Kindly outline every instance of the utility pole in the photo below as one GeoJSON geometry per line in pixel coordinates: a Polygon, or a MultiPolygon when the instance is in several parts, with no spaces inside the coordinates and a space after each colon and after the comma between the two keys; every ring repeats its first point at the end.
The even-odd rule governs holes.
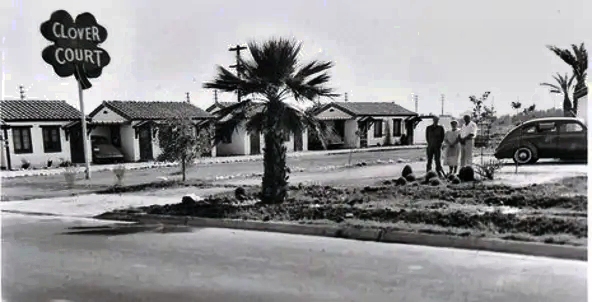
{"type": "Polygon", "coordinates": [[[445,115],[444,114],[444,108],[445,96],[443,93],[441,96],[441,116],[445,115]]]}
{"type": "MultiPolygon", "coordinates": [[[[242,71],[240,63],[240,53],[242,50],[246,50],[247,48],[246,46],[242,46],[237,44],[237,45],[228,49],[230,51],[236,52],[236,63],[235,65],[231,65],[230,68],[235,68],[237,73],[237,77],[240,79],[242,75],[242,71]]],[[[241,100],[241,95],[240,88],[237,92],[237,99],[239,103],[241,100]]]]}
{"type": "Polygon", "coordinates": [[[186,102],[189,103],[190,103],[190,93],[188,92],[186,92],[186,102]]]}
{"type": "Polygon", "coordinates": [[[418,113],[418,95],[415,95],[414,93],[413,98],[415,105],[415,112],[418,113]]]}
{"type": "Polygon", "coordinates": [[[348,102],[348,94],[346,91],[344,94],[344,101],[347,102],[348,102]]]}
{"type": "Polygon", "coordinates": [[[20,85],[19,88],[20,98],[21,100],[25,100],[26,96],[25,93],[24,86],[20,85]]]}

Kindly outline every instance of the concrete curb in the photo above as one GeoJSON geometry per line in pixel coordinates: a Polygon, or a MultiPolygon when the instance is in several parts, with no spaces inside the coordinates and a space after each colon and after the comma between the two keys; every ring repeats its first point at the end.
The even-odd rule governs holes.
{"type": "MultiPolygon", "coordinates": [[[[236,163],[262,161],[263,155],[246,155],[244,156],[231,156],[225,157],[203,158],[196,161],[197,165],[208,165],[236,163]]],[[[21,170],[13,171],[0,171],[0,178],[14,178],[36,176],[50,176],[63,174],[66,168],[53,168],[51,169],[21,170]]],[[[290,158],[297,158],[319,156],[327,156],[343,154],[347,154],[351,151],[348,149],[347,150],[315,151],[291,152],[286,155],[290,158]]],[[[400,150],[412,150],[425,148],[425,145],[413,145],[409,146],[376,147],[363,149],[354,149],[352,153],[365,153],[389,151],[400,150]]],[[[149,163],[128,163],[124,164],[127,170],[136,170],[178,166],[178,163],[151,162],[149,163]]],[[[95,172],[112,171],[120,165],[105,165],[91,166],[91,172],[95,172]]],[[[76,167],[75,170],[79,173],[84,173],[85,167],[76,167]]]]}
{"type": "Polygon", "coordinates": [[[425,234],[399,231],[388,231],[381,229],[362,228],[324,225],[313,225],[273,222],[266,222],[235,220],[202,218],[196,217],[118,213],[106,213],[93,218],[99,219],[125,221],[131,221],[147,223],[181,224],[196,227],[206,227],[236,229],[284,233],[291,234],[329,237],[380,242],[418,245],[451,248],[488,251],[575,260],[587,261],[587,247],[568,246],[492,239],[425,234]]]}

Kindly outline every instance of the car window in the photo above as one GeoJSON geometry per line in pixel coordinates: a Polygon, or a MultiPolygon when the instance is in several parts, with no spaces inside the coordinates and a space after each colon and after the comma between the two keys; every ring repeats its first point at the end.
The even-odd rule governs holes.
{"type": "Polygon", "coordinates": [[[581,132],[584,130],[582,126],[578,123],[574,122],[569,122],[562,124],[560,127],[561,132],[568,132],[566,133],[575,132],[581,132]]]}
{"type": "Polygon", "coordinates": [[[539,133],[550,133],[557,132],[557,128],[555,122],[543,122],[538,124],[537,131],[539,133]]]}
{"type": "Polygon", "coordinates": [[[523,128],[523,133],[526,133],[533,134],[537,132],[537,126],[535,125],[530,125],[523,128]]]}

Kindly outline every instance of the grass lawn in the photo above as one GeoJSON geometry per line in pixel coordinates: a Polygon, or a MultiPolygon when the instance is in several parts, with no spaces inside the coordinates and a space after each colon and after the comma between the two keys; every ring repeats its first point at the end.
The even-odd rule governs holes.
{"type": "Polygon", "coordinates": [[[587,245],[587,176],[565,178],[557,183],[515,187],[482,183],[432,186],[419,184],[397,185],[380,185],[362,188],[319,186],[300,186],[291,188],[289,199],[283,204],[265,205],[254,202],[259,191],[258,187],[245,187],[245,198],[237,199],[234,192],[217,194],[197,203],[177,204],[143,207],[138,210],[151,214],[157,214],[252,220],[259,221],[279,221],[312,224],[337,224],[401,230],[415,232],[481,237],[573,245],[587,245]]]}

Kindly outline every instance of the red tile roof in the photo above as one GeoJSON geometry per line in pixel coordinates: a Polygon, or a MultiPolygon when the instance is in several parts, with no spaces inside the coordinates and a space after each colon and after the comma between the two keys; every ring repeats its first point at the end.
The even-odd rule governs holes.
{"type": "Polygon", "coordinates": [[[115,101],[104,101],[103,104],[93,111],[90,115],[91,117],[95,115],[101,110],[103,106],[108,108],[125,118],[129,120],[153,120],[173,118],[181,116],[186,116],[197,119],[204,118],[212,118],[212,115],[201,109],[187,102],[174,102],[152,101],[115,101]]]}
{"type": "Polygon", "coordinates": [[[81,112],[62,100],[4,100],[0,102],[0,119],[6,122],[15,121],[63,121],[80,119],[81,112]]]}

